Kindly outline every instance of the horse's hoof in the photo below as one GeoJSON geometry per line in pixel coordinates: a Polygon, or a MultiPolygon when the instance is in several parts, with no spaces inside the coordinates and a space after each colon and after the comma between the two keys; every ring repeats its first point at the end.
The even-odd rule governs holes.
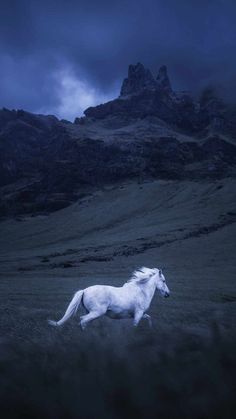
{"type": "Polygon", "coordinates": [[[57,322],[52,320],[48,320],[48,324],[55,327],[59,325],[58,324],[57,322]]]}
{"type": "Polygon", "coordinates": [[[82,331],[84,331],[86,327],[86,325],[81,322],[80,321],[80,326],[82,331]]]}

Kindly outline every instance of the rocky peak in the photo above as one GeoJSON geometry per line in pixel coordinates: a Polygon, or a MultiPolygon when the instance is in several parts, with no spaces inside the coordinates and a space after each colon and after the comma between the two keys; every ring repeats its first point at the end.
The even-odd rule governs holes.
{"type": "Polygon", "coordinates": [[[160,67],[157,77],[157,83],[159,87],[160,88],[168,92],[172,92],[172,89],[170,81],[168,76],[167,69],[166,65],[164,65],[160,67]]]}
{"type": "Polygon", "coordinates": [[[120,96],[126,96],[139,93],[141,90],[146,89],[152,90],[156,88],[156,83],[154,78],[152,74],[149,69],[147,69],[140,63],[135,64],[137,65],[129,65],[128,73],[128,77],[124,79],[121,89],[120,96]]]}
{"type": "Polygon", "coordinates": [[[120,96],[128,96],[140,93],[143,89],[152,91],[159,90],[164,91],[169,94],[173,92],[167,71],[167,67],[164,65],[160,67],[156,80],[154,78],[150,70],[145,68],[140,62],[135,65],[129,65],[128,72],[128,77],[124,79],[121,89],[120,96]]]}

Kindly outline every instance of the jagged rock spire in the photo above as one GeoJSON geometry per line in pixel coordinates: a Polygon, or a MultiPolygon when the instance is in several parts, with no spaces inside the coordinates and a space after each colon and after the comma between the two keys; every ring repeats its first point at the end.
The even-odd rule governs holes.
{"type": "Polygon", "coordinates": [[[156,80],[154,78],[150,70],[145,68],[140,62],[135,65],[129,65],[128,72],[128,77],[124,79],[121,89],[120,96],[127,96],[140,93],[143,89],[152,90],[162,90],[168,93],[173,93],[167,71],[167,67],[164,65],[160,67],[156,80]]]}
{"type": "Polygon", "coordinates": [[[171,92],[172,92],[172,89],[170,81],[168,76],[167,69],[166,65],[164,65],[160,67],[157,77],[157,83],[159,87],[160,88],[166,91],[171,92]]]}
{"type": "Polygon", "coordinates": [[[133,94],[135,94],[146,88],[152,90],[156,88],[156,83],[152,74],[149,70],[144,67],[142,63],[138,63],[135,65],[130,65],[128,71],[128,78],[125,78],[122,85],[120,94],[121,96],[125,96],[133,94]]]}

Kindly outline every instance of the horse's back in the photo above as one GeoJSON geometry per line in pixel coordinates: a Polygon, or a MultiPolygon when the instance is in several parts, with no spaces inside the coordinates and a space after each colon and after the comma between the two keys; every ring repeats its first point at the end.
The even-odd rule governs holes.
{"type": "Polygon", "coordinates": [[[106,285],[95,285],[89,287],[84,290],[83,299],[83,303],[85,307],[87,310],[91,310],[97,307],[105,306],[108,307],[110,303],[111,298],[111,294],[112,294],[119,288],[106,285]]]}

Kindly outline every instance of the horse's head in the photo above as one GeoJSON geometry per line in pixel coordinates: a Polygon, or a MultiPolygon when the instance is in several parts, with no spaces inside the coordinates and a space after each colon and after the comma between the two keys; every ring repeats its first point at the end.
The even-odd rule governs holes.
{"type": "Polygon", "coordinates": [[[165,276],[163,274],[161,269],[157,269],[157,272],[155,276],[156,282],[156,287],[160,292],[163,297],[168,297],[170,296],[170,292],[168,286],[167,287],[165,276]]]}

